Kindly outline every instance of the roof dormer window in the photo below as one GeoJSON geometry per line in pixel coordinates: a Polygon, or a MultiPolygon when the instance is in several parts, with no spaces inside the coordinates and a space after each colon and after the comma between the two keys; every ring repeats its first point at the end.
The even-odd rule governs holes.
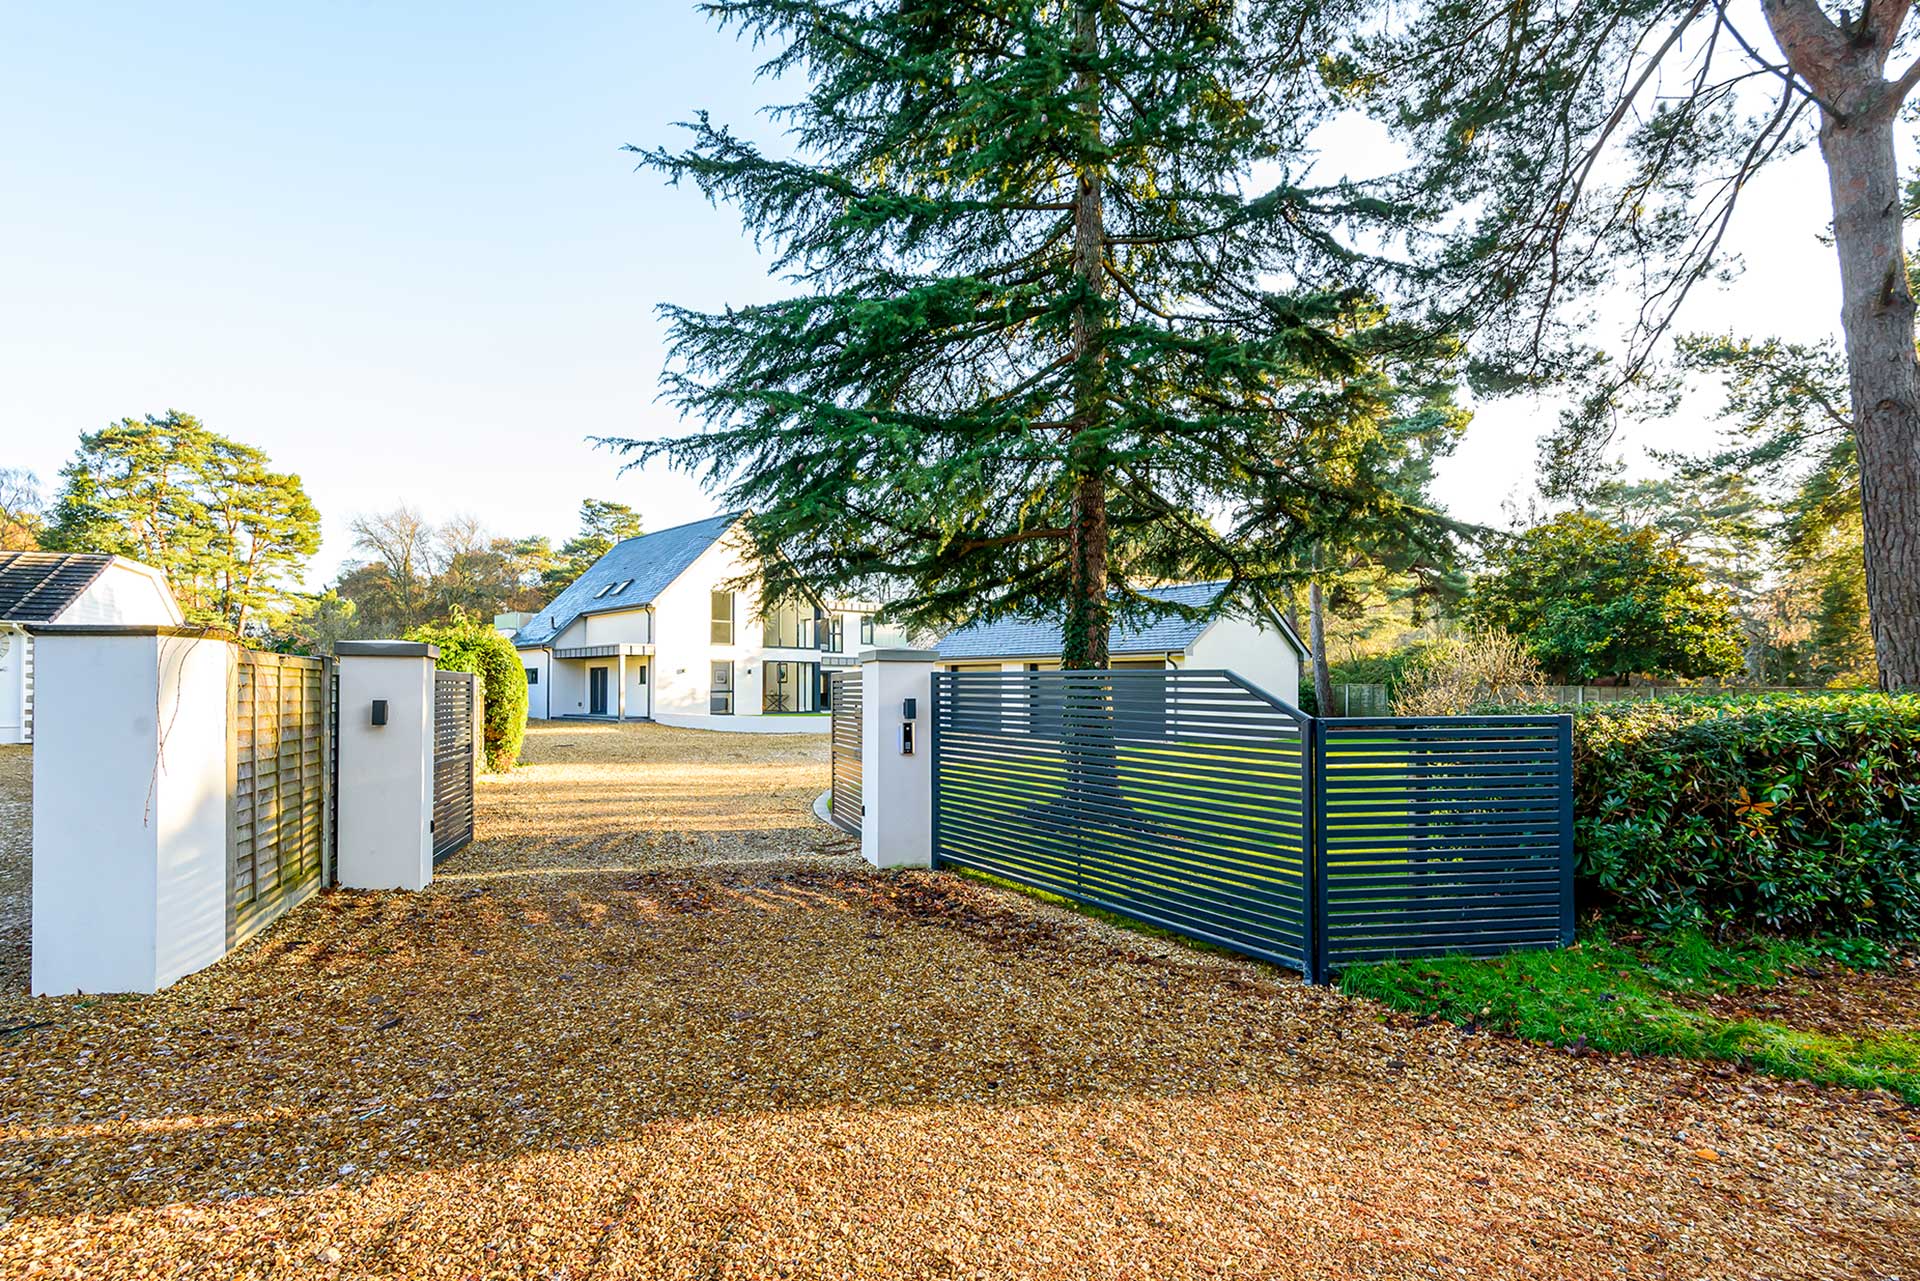
{"type": "Polygon", "coordinates": [[[629,578],[620,582],[611,589],[610,595],[618,595],[624,592],[631,584],[633,579],[629,578]]]}
{"type": "Polygon", "coordinates": [[[593,599],[599,599],[606,596],[615,589],[613,584],[609,584],[602,587],[594,593],[593,599]]]}

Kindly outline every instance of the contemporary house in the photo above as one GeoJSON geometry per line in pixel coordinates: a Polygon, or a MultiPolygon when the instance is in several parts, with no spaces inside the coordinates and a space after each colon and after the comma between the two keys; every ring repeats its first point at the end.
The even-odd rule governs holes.
{"type": "MultiPolygon", "coordinates": [[[[1259,623],[1224,613],[1197,619],[1170,615],[1115,623],[1109,633],[1110,665],[1116,669],[1164,670],[1169,668],[1226,669],[1275,697],[1297,706],[1301,671],[1308,652],[1292,628],[1278,618],[1259,623]]],[[[942,669],[950,671],[1037,671],[1060,667],[1060,626],[1057,620],[1008,619],[965,626],[936,642],[942,669]]],[[[1142,593],[1152,598],[1198,609],[1213,609],[1226,585],[1217,582],[1170,586],[1142,593]]]]}
{"type": "Polygon", "coordinates": [[[31,742],[33,727],[33,647],[26,626],[40,624],[180,625],[184,619],[163,573],[143,563],[107,554],[0,551],[0,744],[31,742]]]}
{"type": "Polygon", "coordinates": [[[827,709],[826,681],[833,669],[855,667],[860,648],[904,643],[898,633],[875,627],[873,605],[794,603],[765,605],[752,585],[751,552],[736,529],[740,515],[727,514],[620,541],[548,605],[523,624],[512,638],[529,676],[529,718],[645,719],[698,728],[825,733],[827,709]]]}

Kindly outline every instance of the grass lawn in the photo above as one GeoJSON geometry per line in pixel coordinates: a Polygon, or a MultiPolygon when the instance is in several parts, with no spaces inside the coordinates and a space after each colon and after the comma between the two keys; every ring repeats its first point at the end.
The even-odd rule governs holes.
{"type": "Polygon", "coordinates": [[[1900,965],[1878,945],[1858,939],[1809,944],[1773,939],[1716,945],[1696,933],[1656,941],[1622,942],[1595,935],[1564,951],[1516,953],[1493,959],[1449,958],[1356,966],[1342,975],[1342,988],[1393,1007],[1556,1045],[1739,1063],[1778,1076],[1894,1092],[1910,1104],[1920,1105],[1920,987],[1911,964],[1900,965]]]}

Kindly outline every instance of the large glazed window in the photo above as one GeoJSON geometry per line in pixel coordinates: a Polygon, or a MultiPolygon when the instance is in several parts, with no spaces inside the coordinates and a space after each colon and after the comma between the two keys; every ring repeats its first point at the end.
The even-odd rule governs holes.
{"type": "Polygon", "coordinates": [[[763,626],[763,642],[766,647],[799,648],[810,649],[814,647],[815,627],[815,612],[810,605],[803,606],[796,603],[787,603],[772,608],[766,615],[763,626]]]}
{"type": "Polygon", "coordinates": [[[774,661],[763,664],[763,714],[817,712],[819,705],[816,700],[818,664],[797,662],[774,661]]]}
{"type": "Polygon", "coordinates": [[[731,645],[734,641],[734,594],[730,592],[714,591],[711,595],[712,604],[711,643],[731,645]]]}

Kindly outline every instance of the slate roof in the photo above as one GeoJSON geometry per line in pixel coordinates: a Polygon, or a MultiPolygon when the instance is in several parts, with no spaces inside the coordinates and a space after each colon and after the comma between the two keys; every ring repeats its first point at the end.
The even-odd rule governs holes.
{"type": "Polygon", "coordinates": [[[729,513],[624,540],[614,546],[513,636],[514,646],[525,648],[546,645],[583,615],[633,608],[650,603],[738,520],[740,513],[729,513]],[[617,595],[597,596],[602,588],[630,581],[617,595]]]}
{"type": "MultiPolygon", "coordinates": [[[[938,641],[935,647],[943,659],[981,659],[1054,656],[1060,652],[1060,624],[1054,620],[1005,619],[994,622],[970,624],[955,631],[938,641]]],[[[1110,627],[1109,652],[1114,655],[1178,653],[1187,650],[1210,625],[1211,620],[1162,615],[1150,618],[1120,619],[1110,627]]],[[[1195,607],[1210,607],[1217,602],[1225,584],[1213,582],[1177,585],[1143,592],[1149,598],[1195,607]]]]}
{"type": "Polygon", "coordinates": [[[91,585],[114,559],[107,554],[0,551],[0,622],[52,622],[91,585]]]}

